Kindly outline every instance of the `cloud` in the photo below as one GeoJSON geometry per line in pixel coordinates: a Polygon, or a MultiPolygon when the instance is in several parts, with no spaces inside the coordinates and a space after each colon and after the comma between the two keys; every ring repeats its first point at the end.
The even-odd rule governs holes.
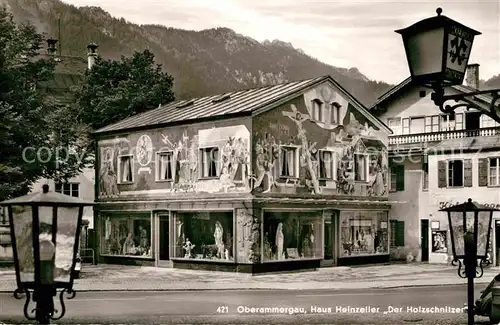
{"type": "Polygon", "coordinates": [[[257,40],[276,39],[291,43],[297,48],[301,48],[308,54],[328,64],[345,67],[358,67],[362,73],[373,79],[394,83],[404,80],[408,75],[408,68],[400,36],[394,33],[395,29],[404,28],[420,20],[434,15],[437,7],[443,7],[443,14],[484,33],[475,40],[470,60],[481,64],[481,78],[486,79],[498,73],[498,63],[500,59],[500,5],[498,0],[484,0],[468,1],[458,0],[424,1],[408,0],[392,1],[366,0],[362,1],[340,0],[310,0],[306,1],[288,0],[172,0],[165,1],[145,0],[130,0],[126,2],[119,0],[62,0],[78,6],[87,5],[99,6],[113,15],[140,24],[157,24],[184,29],[197,30],[218,27],[228,27],[239,33],[257,40]]]}

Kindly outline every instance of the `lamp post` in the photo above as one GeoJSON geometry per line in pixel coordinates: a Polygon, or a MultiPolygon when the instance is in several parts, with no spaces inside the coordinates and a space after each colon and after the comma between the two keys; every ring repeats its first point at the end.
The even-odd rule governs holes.
{"type": "Polygon", "coordinates": [[[494,211],[500,211],[499,209],[488,207],[474,202],[469,198],[467,202],[439,210],[440,211],[447,212],[450,230],[453,258],[452,265],[458,265],[458,275],[463,278],[467,278],[467,303],[468,325],[474,325],[474,278],[480,278],[483,274],[483,265],[488,265],[489,261],[487,255],[489,248],[490,232],[493,214],[494,211]]]}
{"type": "Polygon", "coordinates": [[[445,95],[445,87],[462,84],[469,59],[474,38],[481,33],[445,16],[441,15],[443,9],[437,8],[437,16],[422,20],[404,29],[396,30],[402,36],[412,81],[416,84],[430,88],[434,91],[430,98],[441,111],[447,114],[453,113],[457,107],[473,108],[478,110],[500,123],[500,89],[493,89],[481,91],[475,91],[464,94],[445,95]],[[479,105],[472,100],[479,95],[491,95],[491,101],[488,107],[479,105]],[[459,102],[451,105],[445,103],[450,101],[459,102]]]}
{"type": "Polygon", "coordinates": [[[63,317],[66,310],[63,298],[64,293],[69,294],[68,299],[74,298],[75,294],[73,287],[75,262],[79,244],[79,239],[84,206],[89,206],[95,204],[73,197],[54,192],[49,192],[49,185],[43,185],[43,191],[0,202],[0,206],[7,207],[11,233],[11,238],[16,274],[17,288],[14,292],[14,297],[21,300],[25,294],[24,315],[28,320],[35,320],[41,324],[49,324],[51,320],[57,320],[63,317]],[[60,311],[54,308],[53,298],[57,295],[59,288],[60,311]],[[29,309],[32,293],[36,308],[29,309]]]}

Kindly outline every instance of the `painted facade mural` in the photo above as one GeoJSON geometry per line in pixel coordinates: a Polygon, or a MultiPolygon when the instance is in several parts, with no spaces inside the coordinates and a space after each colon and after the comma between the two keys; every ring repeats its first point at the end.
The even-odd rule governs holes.
{"type": "Polygon", "coordinates": [[[388,185],[387,134],[375,126],[352,105],[329,85],[323,85],[310,91],[303,96],[278,109],[270,111],[254,119],[254,161],[253,190],[264,193],[274,192],[291,193],[332,194],[371,196],[388,196],[388,185]]]}
{"type": "Polygon", "coordinates": [[[366,196],[387,196],[388,165],[386,148],[389,135],[373,123],[328,82],[277,108],[240,122],[225,121],[166,128],[153,131],[133,133],[126,137],[99,141],[100,148],[99,193],[101,198],[110,198],[122,195],[157,193],[223,193],[236,192],[289,193],[366,196]],[[254,130],[251,137],[249,129],[254,130]]]}
{"type": "Polygon", "coordinates": [[[104,198],[112,198],[124,193],[134,193],[138,191],[157,190],[164,192],[178,193],[201,192],[212,193],[223,192],[247,192],[251,190],[249,183],[250,167],[250,133],[246,125],[230,125],[226,126],[198,129],[196,127],[170,128],[144,134],[131,134],[127,137],[104,140],[100,141],[99,197],[104,198]]]}

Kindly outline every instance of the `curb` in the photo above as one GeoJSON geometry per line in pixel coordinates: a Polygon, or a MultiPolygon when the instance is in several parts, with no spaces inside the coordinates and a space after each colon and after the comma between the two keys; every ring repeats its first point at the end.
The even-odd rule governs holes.
{"type": "MultiPolygon", "coordinates": [[[[238,288],[222,289],[206,288],[198,289],[194,288],[182,289],[161,288],[157,289],[132,289],[120,288],[98,289],[74,289],[75,293],[84,292],[173,292],[206,291],[305,291],[309,290],[320,291],[357,291],[379,289],[377,290],[386,289],[411,288],[418,287],[429,287],[460,286],[466,286],[465,282],[460,284],[407,284],[388,286],[379,286],[359,288],[303,288],[299,289],[295,288],[238,288]]],[[[0,294],[12,293],[14,291],[0,290],[0,294]]]]}

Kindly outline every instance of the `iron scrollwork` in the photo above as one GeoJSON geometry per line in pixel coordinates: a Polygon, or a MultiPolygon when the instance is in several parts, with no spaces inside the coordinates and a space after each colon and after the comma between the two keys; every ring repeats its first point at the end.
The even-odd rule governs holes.
{"type": "MultiPolygon", "coordinates": [[[[30,302],[37,302],[36,298],[36,293],[35,291],[32,300],[32,294],[30,290],[26,288],[17,288],[13,294],[15,298],[19,300],[25,298],[23,310],[24,315],[28,320],[33,321],[37,320],[36,314],[38,306],[30,310],[29,306],[30,302]]],[[[66,299],[73,299],[76,295],[76,291],[69,289],[64,289],[59,292],[59,301],[61,306],[60,310],[55,308],[52,310],[47,310],[43,311],[46,312],[52,320],[59,320],[65,315],[66,309],[64,301],[64,296],[66,293],[66,299]]]]}
{"type": "Polygon", "coordinates": [[[500,89],[493,89],[481,91],[477,91],[463,94],[445,95],[443,86],[438,85],[432,87],[433,91],[431,98],[435,105],[438,106],[441,111],[446,114],[452,114],[458,107],[464,107],[468,110],[471,109],[477,109],[482,113],[487,115],[496,121],[500,123],[500,89]],[[488,108],[481,107],[470,100],[479,95],[487,95],[491,96],[491,101],[488,108]],[[458,104],[445,104],[450,101],[454,101],[458,104]]]}
{"type": "Polygon", "coordinates": [[[451,263],[453,266],[457,266],[458,264],[458,271],[457,269],[458,276],[462,278],[466,278],[467,276],[465,269],[465,265],[463,264],[462,259],[456,258],[454,258],[451,263]]]}

